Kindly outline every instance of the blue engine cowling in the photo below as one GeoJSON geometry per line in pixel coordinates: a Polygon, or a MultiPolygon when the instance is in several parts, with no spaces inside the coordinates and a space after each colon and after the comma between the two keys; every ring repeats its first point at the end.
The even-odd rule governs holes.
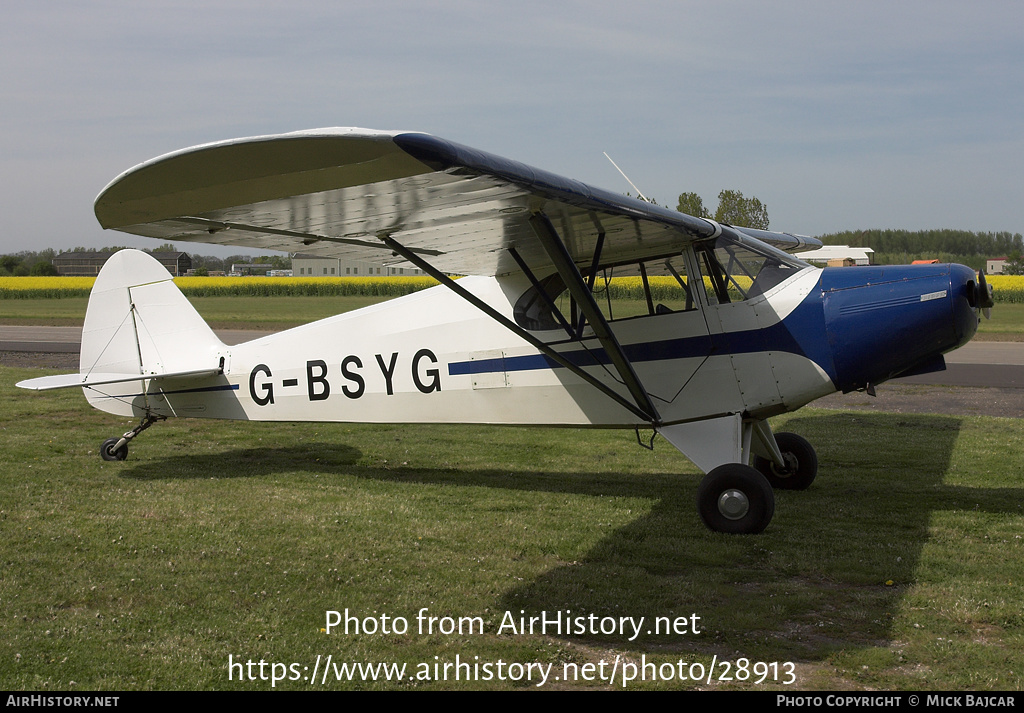
{"type": "Polygon", "coordinates": [[[966,343],[976,332],[978,321],[976,310],[976,275],[969,267],[956,264],[827,268],[823,270],[821,285],[827,336],[834,362],[837,388],[845,392],[865,388],[902,374],[944,369],[941,355],[966,343]]]}

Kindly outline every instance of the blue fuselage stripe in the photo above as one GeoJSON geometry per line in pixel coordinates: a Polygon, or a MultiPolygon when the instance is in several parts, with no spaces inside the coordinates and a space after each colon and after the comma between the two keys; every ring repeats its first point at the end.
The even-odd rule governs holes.
{"type": "MultiPolygon", "coordinates": [[[[770,351],[793,353],[813,360],[832,377],[832,363],[825,338],[820,292],[815,291],[783,321],[767,328],[638,343],[622,346],[626,356],[633,364],[719,355],[740,354],[770,351]]],[[[547,356],[540,354],[455,362],[448,363],[448,372],[451,376],[561,368],[558,364],[547,356]]],[[[590,350],[580,349],[564,352],[563,356],[573,364],[582,367],[611,364],[611,360],[602,348],[596,346],[590,350]]]]}

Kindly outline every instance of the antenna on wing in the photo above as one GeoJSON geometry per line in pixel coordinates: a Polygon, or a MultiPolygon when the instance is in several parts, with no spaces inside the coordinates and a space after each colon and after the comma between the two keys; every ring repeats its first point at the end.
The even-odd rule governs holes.
{"type": "Polygon", "coordinates": [[[625,179],[633,188],[637,193],[640,199],[646,202],[654,202],[644,196],[636,186],[606,152],[602,152],[606,157],[625,179]]]}

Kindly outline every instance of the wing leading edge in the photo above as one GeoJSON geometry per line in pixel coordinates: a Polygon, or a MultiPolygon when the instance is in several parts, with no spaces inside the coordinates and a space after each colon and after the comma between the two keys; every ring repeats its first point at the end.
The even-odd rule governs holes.
{"type": "MultiPolygon", "coordinates": [[[[510,248],[539,275],[555,268],[529,221],[538,212],[551,220],[574,262],[588,264],[600,242],[602,263],[675,254],[688,242],[717,235],[723,229],[718,224],[607,191],[423,133],[331,128],[205,144],[162,156],[135,167],[113,180],[96,199],[95,211],[101,226],[164,240],[209,243],[307,253],[407,266],[408,262],[385,245],[385,237],[428,259],[437,270],[450,273],[492,275],[520,271],[510,248]]],[[[814,239],[761,231],[755,236],[789,251],[817,244],[814,239]]]]}

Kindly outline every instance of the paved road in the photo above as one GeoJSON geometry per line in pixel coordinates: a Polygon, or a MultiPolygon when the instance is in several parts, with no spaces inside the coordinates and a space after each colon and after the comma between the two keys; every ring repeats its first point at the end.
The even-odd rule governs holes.
{"type": "Polygon", "coordinates": [[[894,379],[892,383],[921,384],[934,384],[954,386],[998,387],[1024,389],[1024,342],[970,342],[963,347],[946,355],[947,368],[944,372],[894,379]]]}
{"type": "MultiPolygon", "coordinates": [[[[1012,388],[1024,389],[1024,342],[984,342],[976,341],[946,355],[947,367],[946,371],[894,380],[893,383],[1012,388]]],[[[81,327],[13,326],[0,326],[0,351],[23,352],[57,352],[76,353],[80,351],[81,327]]],[[[238,330],[215,330],[219,337],[227,344],[236,344],[263,336],[269,332],[238,330]]]]}

